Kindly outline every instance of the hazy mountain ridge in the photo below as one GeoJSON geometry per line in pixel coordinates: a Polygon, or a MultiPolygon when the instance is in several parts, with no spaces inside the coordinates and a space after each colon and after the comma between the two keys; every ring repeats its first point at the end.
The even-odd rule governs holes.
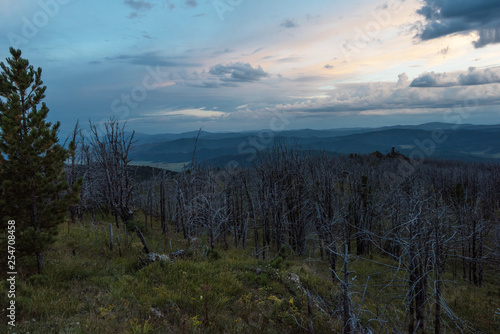
{"type": "MultiPolygon", "coordinates": [[[[395,126],[372,128],[353,128],[320,130],[306,129],[275,132],[268,130],[241,132],[215,133],[201,131],[196,146],[196,160],[218,166],[222,166],[233,160],[245,165],[255,160],[258,151],[279,141],[305,151],[323,151],[339,154],[359,153],[364,154],[379,151],[385,154],[391,151],[392,147],[408,156],[464,160],[469,161],[500,161],[500,125],[485,125],[434,123],[428,123],[419,125],[395,126]]],[[[168,134],[150,135],[137,133],[135,137],[137,141],[130,157],[134,160],[155,163],[178,163],[191,161],[198,131],[194,131],[178,134],[168,134]]]]}

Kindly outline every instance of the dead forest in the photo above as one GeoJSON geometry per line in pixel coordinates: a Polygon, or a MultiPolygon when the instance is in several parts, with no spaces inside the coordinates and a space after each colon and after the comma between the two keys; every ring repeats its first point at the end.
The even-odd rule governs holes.
{"type": "Polygon", "coordinates": [[[134,144],[133,134],[127,133],[124,126],[117,122],[108,122],[102,134],[93,124],[89,136],[82,136],[77,126],[74,135],[78,154],[69,162],[67,173],[70,183],[83,175],[84,181],[79,204],[70,209],[72,222],[103,215],[111,217],[116,229],[147,231],[159,226],[167,244],[169,231],[181,233],[191,248],[202,238],[210,250],[234,248],[245,249],[258,259],[280,259],[280,255],[287,252],[300,256],[309,256],[328,264],[333,282],[340,287],[336,305],[329,304],[324,296],[317,296],[331,312],[342,319],[344,333],[376,331],[389,328],[408,333],[468,332],[470,328],[455,312],[444,287],[458,281],[481,287],[487,277],[498,277],[500,273],[500,165],[493,163],[480,163],[432,160],[413,161],[393,150],[390,154],[352,155],[347,156],[306,152],[279,142],[261,152],[250,168],[218,168],[196,163],[195,152],[191,164],[181,173],[145,167],[139,176],[138,169],[131,168],[128,155],[134,144]],[[389,275],[389,280],[353,283],[356,273],[349,270],[352,261],[377,262],[389,275]],[[364,308],[362,294],[372,283],[377,285],[377,313],[364,308]]]}

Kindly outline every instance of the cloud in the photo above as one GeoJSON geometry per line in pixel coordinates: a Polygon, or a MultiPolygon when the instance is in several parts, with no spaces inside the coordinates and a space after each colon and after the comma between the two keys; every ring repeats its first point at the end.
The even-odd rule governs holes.
{"type": "Polygon", "coordinates": [[[193,7],[193,8],[198,6],[198,4],[197,0],[186,0],[185,3],[187,6],[192,7],[193,7]]]}
{"type": "Polygon", "coordinates": [[[139,16],[139,12],[142,11],[147,11],[153,8],[153,6],[150,2],[146,1],[138,0],[124,0],[124,3],[128,6],[130,7],[135,11],[129,14],[128,18],[136,18],[139,16]]]}
{"type": "MultiPolygon", "coordinates": [[[[276,62],[281,63],[295,62],[299,62],[304,59],[302,58],[304,57],[292,55],[291,56],[282,58],[276,59],[276,62]]],[[[270,58],[272,58],[271,56],[270,58]]]]}
{"type": "Polygon", "coordinates": [[[211,88],[232,87],[238,87],[237,83],[231,82],[222,82],[211,80],[207,80],[209,81],[196,82],[198,81],[190,82],[186,82],[187,85],[192,87],[201,88],[211,88]]]}
{"type": "Polygon", "coordinates": [[[288,79],[289,81],[296,82],[304,83],[311,82],[323,82],[325,79],[326,78],[322,76],[312,75],[302,75],[304,76],[299,76],[292,79],[288,79]]]}
{"type": "Polygon", "coordinates": [[[214,56],[219,56],[225,54],[231,53],[235,51],[234,50],[227,48],[223,49],[225,50],[221,50],[215,51],[211,54],[214,56]]]}
{"type": "Polygon", "coordinates": [[[494,0],[423,0],[423,6],[416,12],[424,17],[426,21],[418,37],[423,40],[429,40],[457,33],[460,34],[467,34],[474,31],[480,35],[479,39],[473,43],[476,48],[483,47],[487,45],[500,42],[500,1],[494,0]]]}
{"type": "Polygon", "coordinates": [[[500,43],[500,23],[497,27],[487,28],[482,29],[479,31],[480,39],[474,42],[474,46],[477,48],[483,47],[489,44],[491,44],[500,43]]]}
{"type": "Polygon", "coordinates": [[[294,20],[290,19],[286,19],[279,25],[285,28],[297,28],[299,26],[294,20]]]}
{"type": "Polygon", "coordinates": [[[450,49],[449,45],[445,48],[441,49],[439,53],[445,55],[449,53],[450,49]]]}
{"type": "Polygon", "coordinates": [[[250,56],[255,54],[265,49],[265,47],[261,47],[248,54],[243,54],[243,56],[250,56]]]}
{"type": "Polygon", "coordinates": [[[399,88],[407,87],[409,82],[409,79],[406,73],[401,73],[403,74],[398,75],[398,79],[397,86],[399,88]]]}
{"type": "Polygon", "coordinates": [[[124,0],[124,3],[129,6],[136,11],[147,10],[151,9],[153,7],[152,4],[146,1],[138,0],[139,1],[133,0],[124,0]]]}
{"type": "MultiPolygon", "coordinates": [[[[263,78],[271,76],[259,66],[254,67],[248,63],[237,62],[226,64],[227,65],[219,64],[213,66],[207,70],[197,71],[177,70],[172,76],[173,80],[176,80],[176,83],[186,86],[200,88],[221,88],[228,87],[232,88],[239,87],[239,83],[247,83],[260,81],[263,78]]],[[[226,49],[226,52],[233,52],[231,50],[226,49]]]]}
{"type": "Polygon", "coordinates": [[[207,110],[203,107],[204,108],[191,108],[175,110],[168,110],[156,112],[145,114],[142,116],[151,117],[183,117],[202,119],[208,119],[223,118],[227,116],[227,113],[215,110],[207,110]]]}
{"type": "Polygon", "coordinates": [[[175,5],[180,5],[181,9],[182,8],[188,7],[191,8],[195,8],[199,6],[199,4],[198,0],[184,0],[184,7],[183,6],[183,5],[178,3],[181,1],[177,0],[166,0],[166,4],[167,4],[169,9],[172,10],[176,8],[177,6],[175,5]],[[176,1],[177,3],[177,4],[175,3],[176,1]]]}
{"type": "Polygon", "coordinates": [[[232,82],[254,82],[258,81],[262,78],[270,76],[259,66],[255,68],[248,63],[237,62],[226,65],[219,64],[210,68],[209,73],[214,76],[218,77],[221,81],[232,82]]]}
{"type": "Polygon", "coordinates": [[[186,67],[195,66],[199,66],[196,64],[190,63],[184,60],[180,57],[164,56],[157,52],[147,52],[142,54],[132,55],[125,54],[112,57],[106,57],[106,60],[111,61],[119,61],[126,62],[133,65],[158,66],[169,67],[188,66],[186,67]]]}
{"type": "Polygon", "coordinates": [[[478,85],[496,83],[500,83],[500,70],[497,68],[490,68],[483,70],[478,70],[474,67],[470,67],[467,73],[459,74],[459,83],[462,85],[478,85]]]}
{"type": "Polygon", "coordinates": [[[431,72],[429,73],[425,73],[421,75],[413,80],[410,86],[413,87],[449,87],[458,85],[455,77],[446,73],[439,73],[431,72]]]}
{"type": "Polygon", "coordinates": [[[267,111],[277,110],[288,115],[298,117],[320,117],[330,115],[346,116],[365,115],[392,115],[423,114],[449,111],[474,97],[475,107],[470,112],[484,110],[492,106],[496,108],[500,105],[499,85],[466,86],[430,88],[403,87],[393,83],[367,83],[362,84],[339,85],[336,89],[329,91],[327,97],[306,99],[285,104],[278,104],[272,107],[268,107],[267,111]]]}
{"type": "Polygon", "coordinates": [[[218,88],[221,86],[219,82],[213,81],[205,81],[200,84],[195,83],[191,84],[190,85],[194,87],[203,88],[218,88]]]}
{"type": "Polygon", "coordinates": [[[484,69],[478,69],[474,67],[470,67],[467,72],[443,73],[434,73],[436,72],[424,73],[412,81],[411,87],[441,87],[464,86],[480,85],[496,83],[500,83],[500,67],[496,67],[484,69]]]}

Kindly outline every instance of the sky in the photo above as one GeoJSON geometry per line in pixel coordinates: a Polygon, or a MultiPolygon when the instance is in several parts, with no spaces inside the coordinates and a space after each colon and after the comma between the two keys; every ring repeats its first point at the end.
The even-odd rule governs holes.
{"type": "Polygon", "coordinates": [[[210,132],[255,130],[260,129],[282,130],[303,128],[322,129],[353,127],[372,127],[433,122],[488,124],[500,124],[500,0],[372,0],[347,1],[333,0],[96,0],[0,0],[0,62],[10,56],[9,47],[19,48],[30,63],[43,69],[42,79],[47,87],[45,102],[50,109],[49,120],[60,121],[62,133],[71,131],[78,119],[83,124],[105,122],[111,118],[126,122],[128,129],[146,133],[178,133],[202,128],[210,132]]]}

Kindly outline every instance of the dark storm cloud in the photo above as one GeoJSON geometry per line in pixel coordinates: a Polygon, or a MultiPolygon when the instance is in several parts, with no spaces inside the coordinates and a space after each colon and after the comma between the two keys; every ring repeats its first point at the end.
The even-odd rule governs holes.
{"type": "Polygon", "coordinates": [[[481,38],[473,43],[476,48],[482,47],[486,45],[500,42],[500,1],[496,0],[423,0],[424,6],[417,11],[420,15],[425,16],[426,22],[418,36],[423,40],[428,40],[456,33],[466,34],[475,30],[481,38]]]}
{"type": "Polygon", "coordinates": [[[474,42],[475,47],[478,48],[482,47],[489,44],[500,43],[500,24],[495,27],[481,29],[479,32],[480,38],[479,40],[474,42]]]}
{"type": "Polygon", "coordinates": [[[157,66],[171,67],[184,66],[188,67],[195,66],[199,66],[196,64],[190,63],[184,60],[180,57],[170,57],[164,56],[156,52],[148,52],[143,54],[133,55],[120,55],[113,57],[106,57],[106,60],[111,61],[120,61],[128,63],[134,65],[157,66]]]}
{"type": "Polygon", "coordinates": [[[255,68],[248,63],[237,62],[226,65],[219,64],[213,67],[209,71],[209,73],[217,77],[222,81],[235,82],[252,82],[259,81],[261,78],[270,76],[259,66],[255,68]]]}

